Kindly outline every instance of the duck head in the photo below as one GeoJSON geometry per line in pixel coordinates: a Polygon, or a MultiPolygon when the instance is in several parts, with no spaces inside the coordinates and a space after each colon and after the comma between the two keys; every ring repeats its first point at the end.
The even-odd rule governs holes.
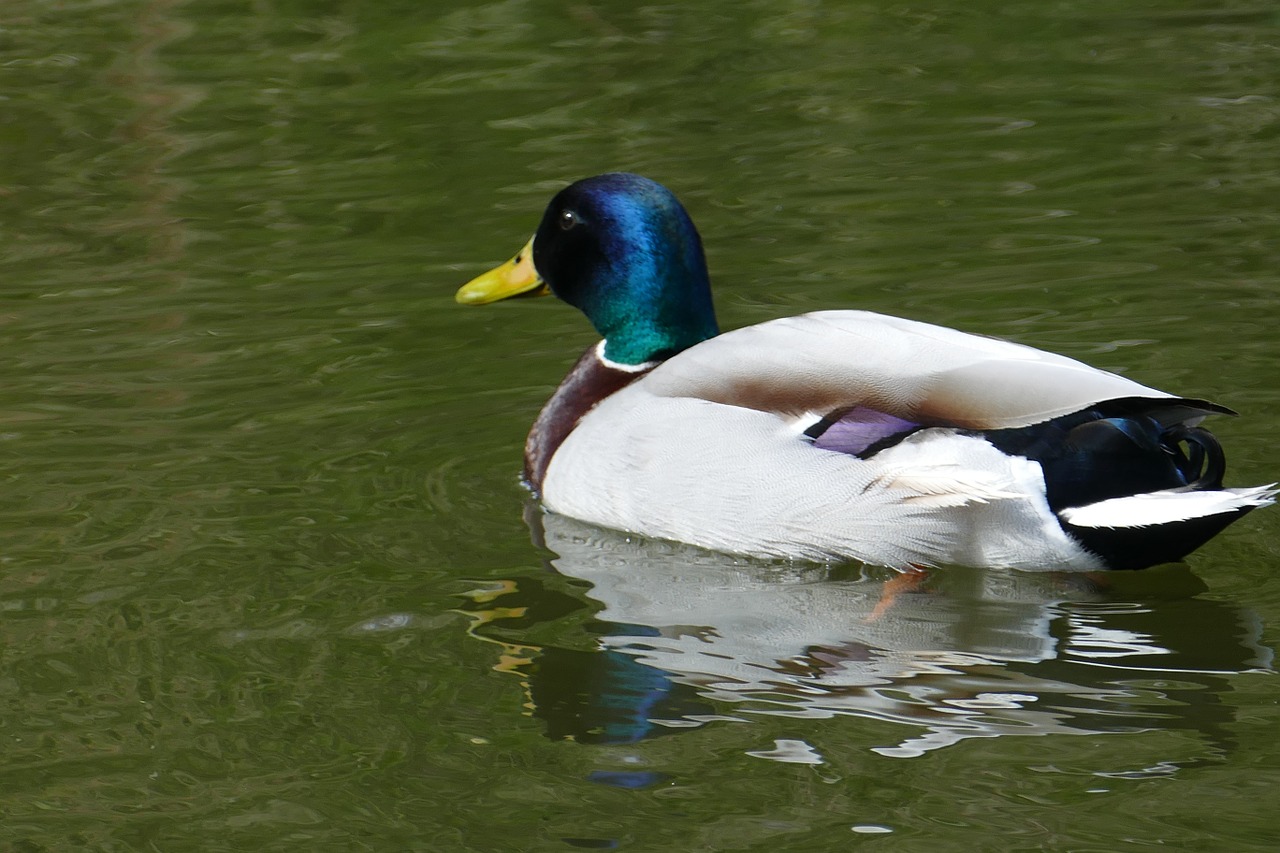
{"type": "Polygon", "coordinates": [[[581,180],[560,191],[551,201],[533,238],[513,259],[464,285],[456,295],[458,303],[482,304],[516,296],[551,293],[582,311],[605,340],[604,357],[621,364],[634,365],[660,360],[718,334],[703,249],[698,233],[684,208],[670,191],[652,180],[629,173],[611,173],[581,180]]]}

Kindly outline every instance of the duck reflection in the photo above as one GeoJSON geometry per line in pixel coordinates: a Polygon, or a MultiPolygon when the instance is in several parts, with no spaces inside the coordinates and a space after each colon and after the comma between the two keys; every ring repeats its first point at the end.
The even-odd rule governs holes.
{"type": "Polygon", "coordinates": [[[474,635],[503,645],[500,668],[523,676],[532,714],[544,721],[548,736],[597,743],[627,743],[721,720],[746,720],[759,714],[812,719],[848,715],[902,723],[911,730],[902,740],[873,750],[896,758],[915,756],[972,738],[1193,728],[1223,746],[1232,709],[1221,702],[1229,674],[1270,667],[1273,655],[1259,643],[1260,627],[1250,612],[1196,595],[1205,588],[1185,566],[1098,576],[948,569],[930,574],[908,591],[892,593],[894,573],[855,566],[776,566],[603,531],[558,516],[530,514],[560,576],[589,583],[585,601],[569,584],[528,577],[473,594],[474,635]]]}

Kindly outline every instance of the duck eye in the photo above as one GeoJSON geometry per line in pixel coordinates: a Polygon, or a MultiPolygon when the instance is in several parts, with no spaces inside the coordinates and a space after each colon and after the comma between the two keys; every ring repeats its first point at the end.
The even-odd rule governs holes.
{"type": "Polygon", "coordinates": [[[574,212],[567,209],[561,212],[559,219],[559,224],[562,230],[568,230],[579,224],[580,220],[574,212]]]}

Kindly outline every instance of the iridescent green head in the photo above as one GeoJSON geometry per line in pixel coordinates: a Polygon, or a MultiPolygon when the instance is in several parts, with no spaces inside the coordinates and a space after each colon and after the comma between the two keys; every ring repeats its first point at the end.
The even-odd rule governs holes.
{"type": "Polygon", "coordinates": [[[611,173],[578,181],[553,197],[532,240],[512,261],[472,281],[458,292],[458,302],[481,303],[546,289],[582,311],[605,339],[605,356],[613,361],[632,365],[662,359],[718,334],[701,240],[686,211],[672,193],[654,181],[632,174],[611,173]]]}

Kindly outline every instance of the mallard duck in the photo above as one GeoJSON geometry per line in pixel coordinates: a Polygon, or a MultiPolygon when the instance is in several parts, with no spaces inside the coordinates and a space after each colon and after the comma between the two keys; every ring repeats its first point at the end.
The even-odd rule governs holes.
{"type": "Polygon", "coordinates": [[[1209,401],[1174,396],[1060,355],[934,325],[857,310],[820,311],[719,333],[700,236],[679,200],[661,184],[634,174],[612,173],[580,180],[554,195],[533,237],[511,260],[462,286],[456,301],[477,305],[516,296],[551,293],[582,311],[603,338],[583,354],[538,415],[526,442],[524,477],[546,510],[601,526],[735,554],[809,561],[856,560],[904,570],[949,564],[1043,570],[1135,569],[1180,559],[1255,507],[1273,503],[1275,487],[1223,488],[1224,457],[1219,442],[1198,424],[1206,415],[1233,413],[1209,401]]]}

